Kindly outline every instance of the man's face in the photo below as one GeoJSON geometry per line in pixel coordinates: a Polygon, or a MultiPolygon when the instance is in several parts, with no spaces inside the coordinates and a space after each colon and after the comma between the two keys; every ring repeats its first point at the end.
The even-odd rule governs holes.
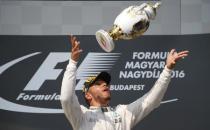
{"type": "Polygon", "coordinates": [[[90,87],[88,91],[92,96],[93,100],[102,104],[108,104],[111,98],[111,96],[109,86],[106,82],[102,80],[99,80],[97,81],[90,87]]]}

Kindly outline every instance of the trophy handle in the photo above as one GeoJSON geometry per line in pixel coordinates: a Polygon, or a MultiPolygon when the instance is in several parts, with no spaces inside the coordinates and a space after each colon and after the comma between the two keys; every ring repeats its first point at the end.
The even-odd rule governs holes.
{"type": "Polygon", "coordinates": [[[96,35],[96,38],[99,44],[103,50],[107,52],[111,52],[114,48],[115,45],[114,44],[112,37],[110,37],[109,33],[103,30],[98,30],[100,31],[97,31],[95,35],[96,35]]]}

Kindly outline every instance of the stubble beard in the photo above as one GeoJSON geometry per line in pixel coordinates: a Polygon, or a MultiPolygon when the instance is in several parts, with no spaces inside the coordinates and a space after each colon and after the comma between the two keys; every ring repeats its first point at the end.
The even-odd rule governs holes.
{"type": "Polygon", "coordinates": [[[97,97],[100,102],[103,103],[109,104],[109,103],[111,99],[111,95],[107,96],[101,95],[100,97],[100,95],[97,97]]]}

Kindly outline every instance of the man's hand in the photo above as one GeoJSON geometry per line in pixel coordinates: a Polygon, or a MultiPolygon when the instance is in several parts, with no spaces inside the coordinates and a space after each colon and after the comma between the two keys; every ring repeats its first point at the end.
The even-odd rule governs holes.
{"type": "Polygon", "coordinates": [[[179,60],[184,58],[184,57],[188,56],[189,51],[182,51],[177,53],[175,49],[172,49],[168,55],[167,57],[166,64],[167,68],[169,69],[173,69],[175,66],[177,61],[179,61],[179,60]]]}
{"type": "Polygon", "coordinates": [[[69,38],[70,41],[72,46],[71,53],[71,59],[75,61],[76,62],[78,62],[78,60],[82,51],[82,49],[80,49],[80,43],[76,38],[75,36],[70,35],[69,38]]]}

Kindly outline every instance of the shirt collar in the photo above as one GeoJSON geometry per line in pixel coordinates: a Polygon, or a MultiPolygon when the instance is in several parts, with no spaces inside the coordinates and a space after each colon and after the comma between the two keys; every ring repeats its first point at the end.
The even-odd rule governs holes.
{"type": "Polygon", "coordinates": [[[108,112],[113,111],[113,108],[109,107],[111,106],[105,107],[100,107],[94,106],[90,106],[89,109],[92,110],[104,112],[108,112]]]}

